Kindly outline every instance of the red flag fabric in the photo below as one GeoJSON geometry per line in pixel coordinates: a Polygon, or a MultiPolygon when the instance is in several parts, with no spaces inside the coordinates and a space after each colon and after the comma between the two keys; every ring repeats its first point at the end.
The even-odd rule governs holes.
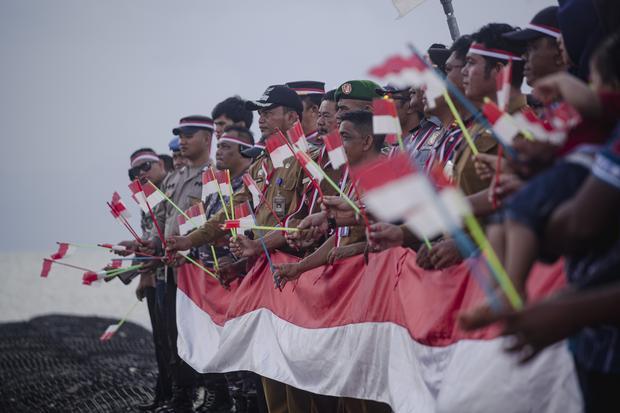
{"type": "Polygon", "coordinates": [[[515,137],[519,134],[519,127],[513,118],[507,113],[501,110],[495,103],[488,99],[483,105],[482,112],[492,126],[495,133],[499,138],[503,144],[511,146],[515,137]]]}
{"type": "Polygon", "coordinates": [[[245,186],[247,187],[250,192],[252,196],[252,204],[256,209],[260,203],[261,199],[261,194],[260,190],[258,186],[249,173],[245,173],[242,178],[245,186]]]}
{"type": "Polygon", "coordinates": [[[214,174],[212,169],[208,169],[202,172],[202,200],[204,201],[209,195],[218,193],[218,183],[217,179],[214,174]]]}
{"type": "Polygon", "coordinates": [[[75,251],[75,247],[67,243],[58,243],[59,247],[56,253],[52,254],[49,258],[56,260],[69,256],[75,251]]]}
{"type": "Polygon", "coordinates": [[[137,180],[133,180],[128,186],[132,193],[134,199],[145,213],[149,213],[149,205],[151,209],[155,207],[158,203],[164,200],[164,198],[160,192],[150,183],[143,185],[137,180]]]}
{"type": "Polygon", "coordinates": [[[279,130],[270,136],[266,141],[266,149],[269,154],[273,164],[274,168],[279,168],[284,166],[284,161],[294,155],[293,153],[287,144],[286,139],[279,130]]]}
{"type": "Polygon", "coordinates": [[[125,217],[123,218],[127,219],[131,218],[131,214],[122,200],[118,192],[114,192],[112,196],[111,204],[113,208],[119,215],[125,217]]]}
{"type": "Polygon", "coordinates": [[[334,130],[324,137],[323,139],[332,168],[336,170],[347,163],[347,159],[342,140],[340,135],[338,131],[334,130]]]}
{"type": "Polygon", "coordinates": [[[108,326],[106,330],[104,332],[100,337],[100,341],[107,341],[111,339],[115,334],[118,330],[120,326],[117,324],[113,324],[109,326],[108,326]]]}
{"type": "Polygon", "coordinates": [[[51,270],[52,265],[52,261],[48,259],[43,259],[42,267],[41,271],[40,276],[44,278],[47,278],[51,270]]]}
{"type": "Polygon", "coordinates": [[[214,174],[218,184],[221,192],[223,196],[232,196],[231,189],[231,184],[227,170],[217,170],[214,174]]]}
{"type": "Polygon", "coordinates": [[[511,87],[512,73],[512,59],[510,59],[507,64],[502,67],[499,72],[496,78],[497,99],[497,103],[499,108],[504,111],[508,111],[508,106],[510,94],[511,87]]]}
{"type": "Polygon", "coordinates": [[[301,150],[305,152],[309,152],[309,145],[306,139],[301,123],[298,121],[296,121],[292,128],[287,131],[287,135],[293,145],[294,145],[301,150]]]}

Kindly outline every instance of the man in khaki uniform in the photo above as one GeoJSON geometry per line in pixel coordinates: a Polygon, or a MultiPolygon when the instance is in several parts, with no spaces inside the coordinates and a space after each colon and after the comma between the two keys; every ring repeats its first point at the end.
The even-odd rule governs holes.
{"type": "MultiPolygon", "coordinates": [[[[303,195],[305,173],[295,158],[286,159],[282,168],[274,168],[269,156],[263,153],[257,157],[248,172],[257,184],[263,196],[259,205],[253,205],[257,225],[276,226],[279,220],[284,221],[292,214],[301,210],[300,216],[305,217],[303,195]],[[278,220],[273,216],[272,209],[278,214],[278,220]]],[[[303,107],[299,98],[294,91],[283,85],[274,85],[267,88],[262,97],[255,101],[246,102],[248,109],[259,111],[259,127],[261,131],[261,140],[258,144],[263,144],[266,139],[278,130],[285,131],[291,128],[302,116],[303,107]]],[[[310,397],[298,397],[298,391],[277,381],[263,377],[264,392],[270,413],[282,413],[290,411],[309,411],[310,397]]],[[[185,237],[173,237],[168,240],[169,251],[178,251],[213,243],[225,236],[227,232],[220,228],[225,218],[223,211],[214,215],[204,226],[185,237]]],[[[264,236],[264,241],[269,249],[283,247],[287,244],[280,232],[274,232],[264,236]]],[[[234,194],[234,203],[240,203],[252,199],[251,192],[244,186],[241,191],[234,194]]],[[[255,249],[262,251],[260,243],[250,240],[243,236],[238,236],[239,242],[246,244],[245,249],[255,249]]],[[[255,239],[263,234],[257,233],[255,239]]]]}

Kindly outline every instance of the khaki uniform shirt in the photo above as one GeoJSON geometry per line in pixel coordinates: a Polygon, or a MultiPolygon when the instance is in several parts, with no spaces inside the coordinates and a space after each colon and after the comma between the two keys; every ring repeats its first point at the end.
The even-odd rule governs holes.
{"type": "MultiPolygon", "coordinates": [[[[481,180],[476,173],[470,146],[464,140],[463,142],[455,155],[453,174],[456,185],[463,191],[465,195],[471,195],[479,192],[489,187],[491,183],[490,179],[481,180]]],[[[498,149],[498,144],[491,132],[480,122],[476,122],[468,129],[475,145],[480,153],[491,154],[496,154],[498,149]]],[[[525,95],[517,95],[509,101],[508,112],[511,114],[520,110],[527,105],[525,95]]]]}
{"type": "MultiPolygon", "coordinates": [[[[191,167],[187,166],[166,176],[161,186],[161,190],[180,208],[185,211],[197,203],[201,202],[202,192],[202,173],[205,168],[209,168],[212,164],[211,161],[201,166],[191,167]]],[[[166,238],[179,234],[177,217],[181,214],[168,201],[164,200],[159,204],[155,214],[158,223],[166,238]]],[[[153,234],[157,235],[157,231],[153,234]]]]}
{"type": "MultiPolygon", "coordinates": [[[[284,161],[284,167],[274,169],[271,160],[266,153],[257,158],[253,164],[249,167],[248,172],[256,183],[259,189],[264,195],[265,201],[260,203],[254,212],[257,225],[266,226],[276,226],[278,222],[264,202],[268,202],[273,209],[273,199],[278,193],[284,197],[286,217],[300,210],[296,217],[303,218],[308,214],[301,202],[305,186],[303,182],[305,175],[301,165],[292,157],[284,161]],[[282,182],[281,185],[276,184],[280,178],[282,182]]],[[[210,218],[204,226],[188,235],[194,245],[212,244],[229,232],[220,228],[226,218],[224,212],[221,210],[210,218]]],[[[253,198],[245,185],[241,190],[233,195],[234,204],[242,203],[253,198]]],[[[259,236],[263,234],[254,234],[259,236]]]]}

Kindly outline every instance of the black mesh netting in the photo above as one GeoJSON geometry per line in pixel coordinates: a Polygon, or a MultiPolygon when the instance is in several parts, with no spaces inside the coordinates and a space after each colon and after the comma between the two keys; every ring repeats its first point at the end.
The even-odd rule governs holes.
{"type": "Polygon", "coordinates": [[[0,412],[116,412],[133,411],[131,406],[142,400],[151,398],[157,372],[151,333],[138,325],[128,322],[123,325],[110,341],[100,342],[99,337],[107,327],[119,320],[101,318],[52,315],[35,318],[27,322],[0,324],[0,412]]]}

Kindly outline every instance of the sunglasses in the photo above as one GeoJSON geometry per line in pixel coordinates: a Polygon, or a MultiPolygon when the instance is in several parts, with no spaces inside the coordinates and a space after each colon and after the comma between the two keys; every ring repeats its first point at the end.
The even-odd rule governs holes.
{"type": "Polygon", "coordinates": [[[138,177],[140,172],[148,172],[151,168],[154,161],[147,161],[135,167],[130,168],[128,171],[129,176],[130,180],[134,180],[138,177]]]}

